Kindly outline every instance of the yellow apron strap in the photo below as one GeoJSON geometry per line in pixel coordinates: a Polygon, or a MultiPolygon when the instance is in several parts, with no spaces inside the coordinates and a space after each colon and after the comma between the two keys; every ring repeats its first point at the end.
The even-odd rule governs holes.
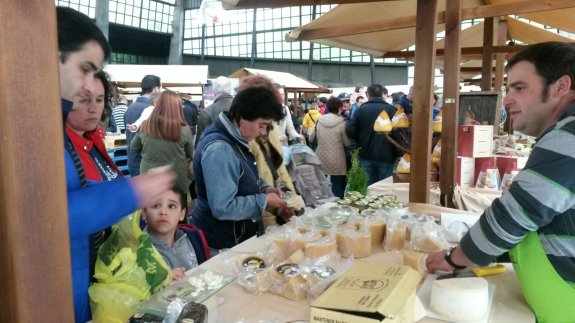
{"type": "Polygon", "coordinates": [[[575,288],[571,287],[557,272],[551,264],[539,239],[537,232],[530,232],[522,242],[509,251],[513,265],[526,300],[535,314],[538,322],[575,322],[575,288]]]}

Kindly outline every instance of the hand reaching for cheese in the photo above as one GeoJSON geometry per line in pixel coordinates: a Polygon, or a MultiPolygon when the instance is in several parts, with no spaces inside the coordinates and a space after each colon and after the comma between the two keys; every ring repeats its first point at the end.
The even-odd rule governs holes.
{"type": "Polygon", "coordinates": [[[278,209],[276,215],[280,217],[286,222],[288,222],[290,219],[295,213],[294,209],[286,206],[287,207],[278,209]]]}
{"type": "MultiPolygon", "coordinates": [[[[447,250],[443,250],[438,252],[432,253],[428,256],[426,260],[426,264],[427,272],[432,274],[437,271],[441,271],[450,273],[454,271],[454,268],[447,262],[446,257],[447,250]]],[[[458,246],[452,252],[451,261],[457,265],[469,267],[468,266],[474,265],[458,246]]]]}
{"type": "Polygon", "coordinates": [[[177,280],[181,280],[184,277],[185,273],[185,268],[183,267],[179,267],[177,268],[173,268],[172,271],[172,280],[177,281],[177,280]]]}
{"type": "Polygon", "coordinates": [[[267,207],[278,208],[286,208],[287,206],[287,202],[283,199],[281,197],[278,193],[273,192],[271,193],[267,193],[266,195],[267,203],[267,207]]]}
{"type": "Polygon", "coordinates": [[[453,268],[448,264],[444,258],[447,251],[443,250],[441,251],[429,254],[426,260],[426,266],[427,272],[432,274],[438,271],[449,272],[453,272],[453,268]]]}

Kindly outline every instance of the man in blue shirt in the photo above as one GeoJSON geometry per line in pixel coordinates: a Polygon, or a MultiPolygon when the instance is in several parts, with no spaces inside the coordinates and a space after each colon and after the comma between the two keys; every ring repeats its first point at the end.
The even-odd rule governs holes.
{"type": "MultiPolygon", "coordinates": [[[[65,163],[72,271],[75,317],[75,322],[85,322],[91,319],[88,292],[91,262],[90,248],[92,235],[114,224],[124,216],[134,211],[138,208],[153,205],[163,193],[171,187],[174,180],[174,174],[166,170],[157,170],[129,180],[121,178],[111,181],[96,183],[88,183],[80,158],[68,140],[65,140],[65,163]]],[[[109,56],[110,50],[106,39],[90,17],[69,8],[57,7],[57,14],[60,87],[62,102],[62,110],[64,121],[73,107],[73,97],[90,94],[95,88],[94,75],[101,70],[105,59],[109,56]]]]}
{"type": "MultiPolygon", "coordinates": [[[[153,104],[150,100],[150,96],[153,92],[157,92],[161,91],[161,81],[159,77],[154,75],[147,75],[142,79],[141,86],[141,96],[137,98],[135,102],[129,107],[124,116],[125,126],[130,125],[136,122],[140,117],[145,109],[153,104]]],[[[133,152],[130,148],[131,142],[137,133],[129,130],[126,132],[126,136],[128,148],[128,165],[130,176],[134,177],[140,174],[140,165],[142,157],[140,153],[133,152]]]]}

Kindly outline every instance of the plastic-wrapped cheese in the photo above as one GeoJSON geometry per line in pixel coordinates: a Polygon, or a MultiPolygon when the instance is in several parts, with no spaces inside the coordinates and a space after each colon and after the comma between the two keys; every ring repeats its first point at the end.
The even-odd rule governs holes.
{"type": "Polygon", "coordinates": [[[439,240],[429,235],[423,235],[415,241],[414,246],[418,251],[427,252],[429,253],[439,251],[443,249],[443,248],[439,240]]]}
{"type": "Polygon", "coordinates": [[[271,247],[275,252],[280,254],[281,256],[286,257],[288,256],[290,240],[287,236],[279,235],[278,236],[274,236],[271,241],[271,247]]]}
{"type": "Polygon", "coordinates": [[[265,292],[269,290],[270,282],[268,276],[268,274],[269,270],[260,270],[255,273],[254,274],[251,280],[254,287],[254,290],[256,294],[266,293],[265,292]]]}
{"type": "Polygon", "coordinates": [[[307,243],[305,246],[305,255],[310,258],[317,258],[333,252],[337,251],[337,245],[335,240],[336,239],[328,236],[321,239],[307,243]]]}
{"type": "Polygon", "coordinates": [[[371,237],[371,244],[374,245],[380,245],[383,241],[385,236],[386,226],[386,222],[385,220],[380,218],[376,218],[376,219],[370,222],[369,227],[370,225],[371,237]]]}
{"type": "Polygon", "coordinates": [[[322,234],[309,232],[305,234],[298,237],[296,237],[292,238],[290,245],[288,254],[292,254],[298,250],[302,250],[303,252],[306,243],[319,239],[323,236],[320,235],[322,234]]]}
{"type": "Polygon", "coordinates": [[[371,253],[371,231],[345,231],[340,237],[338,241],[338,246],[341,257],[349,257],[352,255],[356,258],[361,258],[369,256],[371,253]]]}
{"type": "Polygon", "coordinates": [[[407,231],[407,227],[404,223],[399,223],[393,226],[388,225],[386,229],[385,243],[384,246],[387,249],[402,249],[404,245],[406,238],[407,231]]]}
{"type": "Polygon", "coordinates": [[[482,278],[454,278],[450,279],[437,280],[432,283],[431,291],[430,306],[431,310],[448,320],[456,322],[471,322],[484,319],[487,313],[488,307],[488,284],[486,280],[482,278]]]}
{"type": "Polygon", "coordinates": [[[303,252],[303,251],[298,249],[298,250],[291,255],[290,256],[288,259],[290,262],[297,264],[301,263],[305,260],[305,256],[303,252]]]}
{"type": "Polygon", "coordinates": [[[426,269],[425,261],[427,257],[427,254],[422,253],[408,250],[401,250],[401,252],[403,256],[403,264],[408,266],[416,270],[421,273],[425,273],[426,269]]]}
{"type": "Polygon", "coordinates": [[[385,236],[386,224],[386,220],[382,218],[376,217],[371,217],[363,221],[359,227],[360,230],[363,230],[366,225],[368,226],[371,233],[371,245],[380,245],[383,241],[385,236]]]}

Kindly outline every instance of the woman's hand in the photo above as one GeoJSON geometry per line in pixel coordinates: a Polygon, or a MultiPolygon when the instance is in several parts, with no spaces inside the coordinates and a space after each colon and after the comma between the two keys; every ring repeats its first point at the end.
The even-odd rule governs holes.
{"type": "MultiPolygon", "coordinates": [[[[286,208],[287,206],[287,202],[280,197],[282,196],[275,192],[271,192],[266,194],[267,203],[267,207],[282,209],[280,208],[286,208]]],[[[277,190],[281,193],[282,192],[277,189],[273,188],[270,188],[266,189],[266,193],[269,189],[277,190]]]]}
{"type": "Polygon", "coordinates": [[[288,222],[295,213],[294,209],[289,207],[287,207],[283,208],[277,209],[276,213],[277,216],[282,218],[285,222],[288,222]]]}
{"type": "Polygon", "coordinates": [[[185,275],[185,271],[186,271],[184,267],[180,267],[176,268],[173,268],[172,271],[172,278],[174,281],[181,280],[185,275]]]}

